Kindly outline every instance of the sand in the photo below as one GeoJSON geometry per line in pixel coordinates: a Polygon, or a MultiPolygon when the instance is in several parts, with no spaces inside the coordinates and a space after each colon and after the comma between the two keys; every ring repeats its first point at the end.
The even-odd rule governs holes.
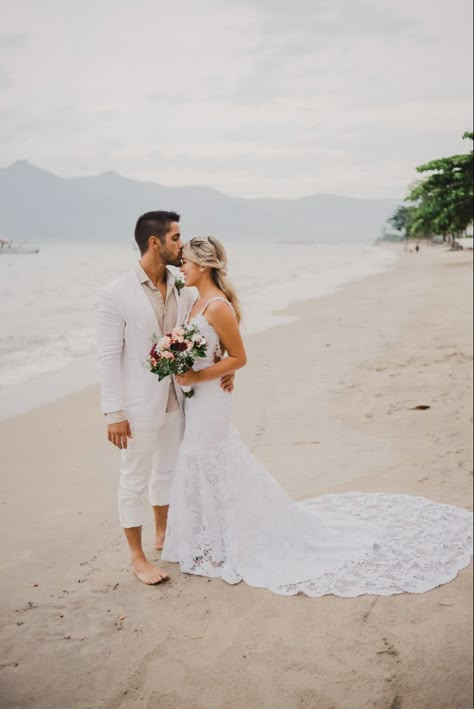
{"type": "MultiPolygon", "coordinates": [[[[180,574],[175,564],[166,564],[172,582],[152,588],[140,584],[129,571],[126,550],[116,518],[117,451],[106,443],[96,387],[0,423],[2,590],[0,706],[10,709],[237,709],[244,708],[310,709],[467,709],[472,703],[471,567],[463,570],[453,582],[425,594],[349,599],[274,596],[268,591],[180,574]]],[[[472,482],[471,443],[471,301],[472,253],[449,253],[442,247],[426,247],[418,254],[402,254],[394,271],[351,284],[332,296],[291,306],[295,322],[248,338],[249,366],[238,374],[235,422],[247,442],[292,497],[302,499],[333,491],[392,491],[427,496],[437,501],[470,507],[472,482]],[[287,363],[296,345],[301,355],[296,370],[287,363]]],[[[146,547],[152,558],[152,527],[145,530],[146,547]]]]}

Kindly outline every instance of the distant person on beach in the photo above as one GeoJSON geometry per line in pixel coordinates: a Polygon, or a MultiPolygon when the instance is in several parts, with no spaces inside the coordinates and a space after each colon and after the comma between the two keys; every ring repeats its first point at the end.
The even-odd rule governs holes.
{"type": "MultiPolygon", "coordinates": [[[[183,245],[179,225],[180,216],[175,212],[155,211],[144,214],[138,219],[135,230],[135,239],[141,254],[140,262],[100,292],[97,311],[98,354],[102,409],[106,417],[108,440],[121,450],[119,494],[119,518],[129,545],[133,570],[139,579],[146,584],[155,584],[167,578],[166,573],[148,561],[143,550],[142,533],[147,488],[155,519],[155,549],[161,549],[165,538],[170,488],[184,426],[182,389],[169,377],[159,383],[144,369],[144,361],[151,347],[152,336],[156,333],[164,334],[182,322],[195,300],[195,291],[180,287],[168,266],[180,266],[183,245]]],[[[233,374],[223,379],[222,384],[226,391],[233,390],[233,374]]]]}

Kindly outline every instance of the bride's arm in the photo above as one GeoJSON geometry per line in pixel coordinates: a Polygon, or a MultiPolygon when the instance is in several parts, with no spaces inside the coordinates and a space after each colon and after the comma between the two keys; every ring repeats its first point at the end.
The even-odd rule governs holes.
{"type": "Polygon", "coordinates": [[[214,328],[227,355],[224,359],[205,369],[198,371],[190,370],[186,374],[176,377],[177,382],[184,386],[221,378],[245,366],[247,359],[245,350],[237,321],[233,312],[229,306],[221,301],[216,301],[208,307],[206,314],[208,321],[214,328]]]}

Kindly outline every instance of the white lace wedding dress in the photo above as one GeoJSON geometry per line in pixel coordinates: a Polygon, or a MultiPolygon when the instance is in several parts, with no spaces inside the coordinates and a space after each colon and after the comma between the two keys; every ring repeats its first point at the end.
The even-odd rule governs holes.
{"type": "MultiPolygon", "coordinates": [[[[164,560],[178,562],[185,573],[221,578],[232,585],[242,581],[252,586],[266,588],[277,594],[290,595],[300,593],[315,597],[332,594],[343,597],[354,597],[364,594],[389,595],[405,592],[421,593],[452,580],[461,568],[469,564],[472,551],[472,512],[452,506],[435,503],[425,498],[395,494],[354,492],[324,496],[299,503],[292,501],[257,460],[231,425],[232,396],[222,390],[219,380],[195,385],[195,395],[186,401],[185,431],[173,483],[166,540],[162,556],[164,560]]],[[[219,349],[218,336],[202,312],[193,319],[208,342],[208,358],[196,361],[195,369],[211,366],[219,349]]]]}

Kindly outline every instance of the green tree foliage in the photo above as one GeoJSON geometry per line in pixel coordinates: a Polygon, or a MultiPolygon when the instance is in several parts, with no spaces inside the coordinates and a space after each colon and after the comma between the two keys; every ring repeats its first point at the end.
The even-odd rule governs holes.
{"type": "Polygon", "coordinates": [[[392,217],[387,220],[389,224],[406,238],[410,236],[412,232],[412,225],[415,208],[403,205],[399,205],[392,217]]]}
{"type": "MultiPolygon", "coordinates": [[[[404,233],[406,237],[413,236],[429,238],[435,234],[441,234],[445,237],[449,234],[454,238],[462,234],[473,220],[474,197],[473,192],[474,166],[474,154],[472,150],[468,153],[437,159],[416,168],[417,172],[427,176],[413,184],[405,201],[412,204],[407,207],[400,206],[389,220],[390,224],[404,233]]],[[[474,140],[473,132],[466,132],[462,138],[474,140]]]]}

